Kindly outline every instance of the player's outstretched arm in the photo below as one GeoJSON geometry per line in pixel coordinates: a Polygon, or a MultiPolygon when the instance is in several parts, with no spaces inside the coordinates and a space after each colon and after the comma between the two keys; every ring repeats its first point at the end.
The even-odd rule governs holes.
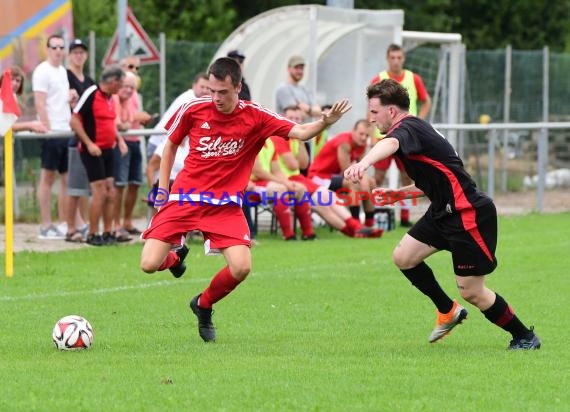
{"type": "Polygon", "coordinates": [[[295,125],[291,130],[288,135],[290,138],[294,138],[305,141],[319,134],[323,130],[338,121],[345,113],[349,111],[352,107],[348,99],[342,99],[337,101],[327,113],[323,113],[320,119],[309,123],[295,125]]]}

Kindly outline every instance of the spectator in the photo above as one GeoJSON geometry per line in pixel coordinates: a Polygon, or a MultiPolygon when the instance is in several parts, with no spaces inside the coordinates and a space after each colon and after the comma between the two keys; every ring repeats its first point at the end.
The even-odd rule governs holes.
{"type": "Polygon", "coordinates": [[[126,73],[118,66],[109,66],[103,70],[99,84],[92,86],[85,91],[74,109],[71,121],[71,126],[76,134],[80,141],[79,151],[89,179],[92,198],[89,214],[89,233],[87,237],[87,243],[96,246],[106,245],[115,243],[116,239],[111,232],[112,228],[113,201],[114,197],[113,172],[114,161],[113,148],[118,143],[122,155],[127,155],[128,149],[124,140],[118,133],[115,122],[116,115],[112,97],[120,88],[126,73]],[[103,223],[103,234],[99,236],[99,222],[102,216],[103,223]]]}
{"type": "MultiPolygon", "coordinates": [[[[403,85],[409,93],[410,101],[410,113],[419,117],[425,120],[428,116],[431,105],[431,99],[424,85],[423,81],[419,75],[408,70],[404,70],[405,56],[403,48],[395,44],[390,44],[387,50],[386,56],[388,65],[388,69],[381,72],[372,79],[370,84],[375,84],[384,79],[390,78],[403,85]],[[420,103],[421,107],[418,114],[418,103],[420,103]]],[[[392,160],[394,160],[400,172],[400,178],[403,186],[407,186],[413,183],[406,172],[404,167],[400,160],[393,156],[379,161],[374,165],[376,186],[382,186],[385,178],[386,172],[390,166],[392,160]]],[[[406,200],[400,209],[400,226],[407,227],[413,226],[410,220],[410,200],[406,200]]],[[[383,137],[375,127],[374,143],[378,141],[383,137]]]]}
{"type": "MultiPolygon", "coordinates": [[[[32,87],[34,92],[35,108],[39,119],[48,130],[55,132],[70,132],[69,124],[71,115],[69,106],[72,95],[70,91],[66,70],[63,65],[65,54],[65,46],[63,37],[59,35],[50,35],[47,41],[47,59],[35,68],[32,78],[32,87]]],[[[61,222],[66,222],[65,199],[67,193],[68,161],[68,138],[55,138],[53,139],[42,139],[41,148],[41,167],[38,197],[40,212],[40,224],[39,239],[64,239],[66,230],[63,223],[58,227],[52,223],[51,211],[52,189],[57,177],[58,172],[60,176],[60,186],[58,194],[58,217],[61,222]]]]}
{"type": "MultiPolygon", "coordinates": [[[[244,64],[245,56],[241,51],[237,50],[233,50],[227,53],[227,57],[231,58],[238,62],[243,73],[244,64]]],[[[242,86],[240,91],[238,97],[243,100],[251,101],[251,95],[249,86],[242,76],[242,86]]]]}
{"type": "MultiPolygon", "coordinates": [[[[113,216],[115,233],[117,241],[122,242],[132,240],[131,235],[139,236],[141,232],[133,225],[133,213],[137,198],[138,190],[143,181],[142,170],[142,154],[139,136],[124,136],[128,151],[126,155],[122,155],[117,145],[114,150],[114,175],[115,195],[113,216]],[[123,205],[123,195],[126,186],[126,192],[123,205]]],[[[132,98],[136,88],[136,75],[127,71],[123,83],[117,94],[113,96],[116,114],[116,124],[119,131],[124,131],[141,128],[140,122],[136,120],[138,111],[132,98]]]]}
{"type": "Polygon", "coordinates": [[[154,153],[156,148],[166,139],[166,133],[165,126],[167,122],[182,105],[193,99],[205,96],[209,94],[208,81],[207,73],[201,72],[196,74],[193,80],[192,87],[178,96],[170,105],[157,124],[155,125],[154,130],[161,133],[150,137],[147,147],[147,158],[151,158],[154,153]]]}
{"type": "MultiPolygon", "coordinates": [[[[126,136],[125,139],[129,148],[129,153],[125,159],[122,159],[117,146],[115,149],[115,163],[114,168],[116,189],[114,194],[121,197],[115,199],[115,230],[119,235],[118,239],[122,241],[129,240],[130,235],[139,236],[142,232],[133,225],[132,218],[139,186],[142,182],[142,151],[140,147],[141,141],[139,136],[126,136]],[[138,185],[135,179],[128,184],[123,178],[130,178],[129,176],[125,177],[126,165],[135,169],[128,169],[130,176],[135,176],[140,177],[138,185]],[[119,189],[118,186],[128,186],[123,206],[123,189],[119,189]],[[121,226],[121,210],[123,210],[123,223],[121,226]],[[141,156],[137,167],[137,156],[141,156]],[[128,162],[120,167],[119,165],[124,161],[128,162]],[[136,167],[140,169],[135,171],[136,167]]],[[[129,110],[133,116],[132,124],[135,128],[139,128],[143,125],[149,122],[152,118],[150,114],[143,110],[143,102],[142,97],[138,92],[141,81],[139,74],[141,64],[139,58],[135,55],[129,55],[122,59],[120,63],[121,67],[125,72],[134,75],[135,83],[135,89],[131,89],[131,95],[129,103],[124,102],[123,107],[130,106],[129,110]]],[[[117,95],[113,98],[117,99],[117,95]]]]}
{"type": "Polygon", "coordinates": [[[288,71],[286,83],[278,87],[276,91],[276,112],[283,113],[286,107],[297,106],[302,111],[304,121],[312,117],[317,117],[321,115],[322,108],[315,102],[311,92],[310,92],[300,83],[303,78],[306,61],[302,56],[296,55],[290,58],[288,62],[288,71]]]}
{"type": "MultiPolygon", "coordinates": [[[[297,55],[290,57],[288,63],[287,82],[278,87],[276,91],[276,112],[283,113],[286,108],[292,106],[297,106],[301,111],[303,118],[302,122],[306,122],[313,117],[318,117],[322,114],[322,109],[314,100],[312,93],[304,86],[300,84],[303,78],[306,63],[304,57],[297,55]]],[[[311,142],[305,142],[306,147],[310,157],[311,155],[311,142]]],[[[308,175],[308,169],[301,169],[301,174],[308,175]]]]}
{"type": "MultiPolygon", "coordinates": [[[[166,141],[163,141],[155,150],[153,154],[150,158],[147,165],[146,174],[148,185],[155,190],[158,188],[158,173],[162,156],[166,141]]],[[[180,144],[176,153],[171,171],[170,178],[169,188],[179,172],[183,169],[185,160],[189,152],[188,138],[180,144]]],[[[154,207],[154,203],[149,200],[149,205],[151,208],[151,216],[155,214],[156,209],[154,207]]]]}
{"type": "MultiPolygon", "coordinates": [[[[67,224],[67,232],[65,240],[71,242],[85,242],[88,229],[88,224],[86,224],[86,215],[88,207],[88,199],[90,194],[89,183],[85,169],[80,157],[77,146],[78,142],[77,136],[69,139],[68,152],[68,167],[69,175],[66,202],[67,224]]],[[[96,82],[90,77],[84,74],[84,67],[88,57],[88,47],[79,39],[75,39],[70,43],[69,50],[67,76],[72,93],[71,110],[75,107],[80,96],[91,86],[96,82]]]]}
{"type": "MultiPolygon", "coordinates": [[[[19,66],[10,66],[10,72],[11,86],[17,102],[21,110],[23,105],[22,99],[25,91],[25,74],[19,66]]],[[[44,133],[48,131],[44,124],[40,120],[24,121],[19,119],[12,125],[12,129],[14,132],[23,131],[28,131],[38,133],[44,133]]],[[[0,73],[0,84],[3,77],[3,73],[0,73]]]]}

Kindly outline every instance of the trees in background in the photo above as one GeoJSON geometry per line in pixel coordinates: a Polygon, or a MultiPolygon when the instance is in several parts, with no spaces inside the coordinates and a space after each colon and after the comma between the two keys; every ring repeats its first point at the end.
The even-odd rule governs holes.
{"type": "MultiPolygon", "coordinates": [[[[401,9],[405,11],[405,30],[411,30],[461,33],[468,49],[498,49],[510,44],[516,49],[539,49],[547,45],[554,51],[570,50],[570,2],[564,1],[529,0],[378,0],[355,0],[355,7],[363,9],[401,9]]],[[[327,4],[322,0],[207,0],[130,0],[129,4],[149,34],[154,36],[163,31],[169,39],[205,42],[220,42],[242,23],[260,13],[277,7],[298,4],[327,4]]],[[[100,37],[111,37],[115,30],[117,0],[72,0],[76,35],[85,38],[90,30],[95,30],[100,37]]]]}

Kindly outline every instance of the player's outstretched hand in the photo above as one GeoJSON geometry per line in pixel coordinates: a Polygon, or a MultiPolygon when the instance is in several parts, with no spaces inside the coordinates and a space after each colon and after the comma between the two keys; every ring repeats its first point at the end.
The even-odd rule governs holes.
{"type": "Polygon", "coordinates": [[[354,182],[352,183],[357,183],[361,180],[369,166],[363,162],[359,162],[349,166],[344,173],[344,177],[348,180],[354,182]]]}
{"type": "Polygon", "coordinates": [[[328,112],[322,114],[322,118],[326,125],[329,126],[333,124],[341,118],[345,113],[349,111],[352,107],[352,106],[347,98],[336,101],[328,112]]]}

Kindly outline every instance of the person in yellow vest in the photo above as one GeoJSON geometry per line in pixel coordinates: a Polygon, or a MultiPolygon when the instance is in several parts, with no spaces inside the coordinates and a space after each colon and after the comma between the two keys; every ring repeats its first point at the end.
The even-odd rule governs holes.
{"type": "MultiPolygon", "coordinates": [[[[325,128],[322,132],[315,137],[313,141],[314,153],[313,158],[314,158],[318,155],[320,151],[327,141],[328,139],[328,128],[325,128]]],[[[323,113],[327,113],[332,107],[331,105],[323,105],[322,107],[322,111],[323,113]]]]}
{"type": "MultiPolygon", "coordinates": [[[[271,164],[276,154],[274,144],[271,139],[267,139],[263,147],[258,154],[255,161],[250,179],[250,185],[248,185],[248,202],[252,202],[259,201],[263,203],[272,203],[274,212],[282,232],[283,238],[287,241],[296,240],[296,236],[293,229],[292,218],[288,198],[285,200],[286,192],[294,192],[300,198],[303,193],[303,187],[283,176],[277,176],[272,173],[271,164]],[[250,195],[253,191],[256,195],[254,198],[250,195]]],[[[311,225],[311,233],[307,233],[314,236],[311,225]]]]}
{"type": "MultiPolygon", "coordinates": [[[[410,104],[409,113],[425,120],[427,117],[431,108],[431,100],[422,79],[417,73],[404,69],[405,55],[403,48],[395,44],[390,44],[386,54],[388,69],[381,72],[374,76],[370,83],[372,85],[378,83],[382,80],[390,78],[401,84],[408,92],[410,100],[410,104]]],[[[412,185],[412,181],[406,173],[402,164],[397,158],[392,156],[374,164],[375,174],[375,178],[377,186],[382,186],[386,173],[393,159],[395,161],[400,173],[402,186],[412,185]]],[[[411,227],[409,205],[401,206],[401,214],[400,218],[401,226],[406,227],[411,227]]],[[[376,128],[373,140],[373,145],[383,137],[376,128]]]]}

